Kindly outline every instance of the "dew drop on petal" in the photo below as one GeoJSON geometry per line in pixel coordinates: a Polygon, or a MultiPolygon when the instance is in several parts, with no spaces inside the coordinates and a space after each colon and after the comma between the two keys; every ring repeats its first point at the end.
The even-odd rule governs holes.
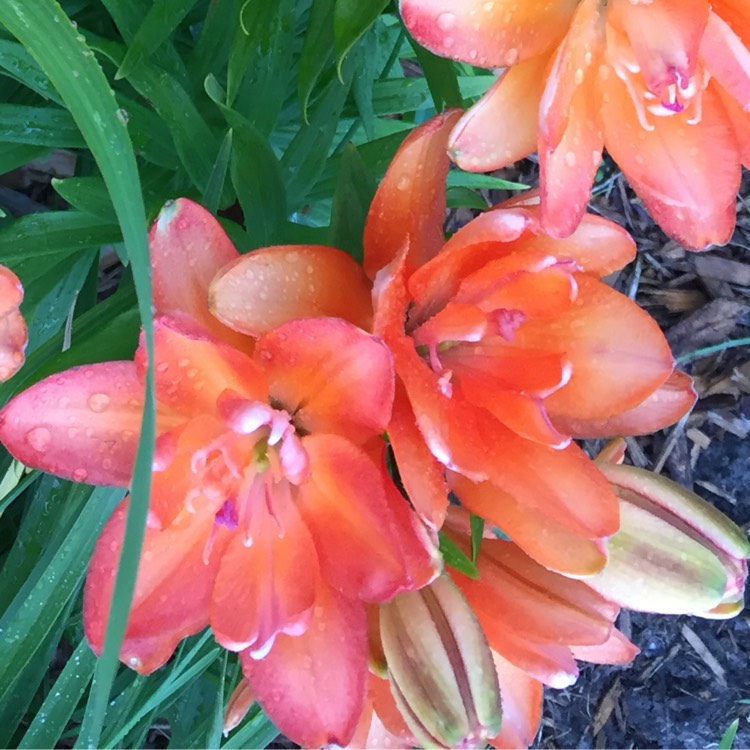
{"type": "Polygon", "coordinates": [[[85,482],[88,476],[88,471],[82,468],[80,468],[73,471],[71,476],[74,482],[85,482]]]}
{"type": "Polygon", "coordinates": [[[44,427],[38,427],[29,431],[26,435],[26,442],[35,450],[41,452],[45,452],[50,446],[52,438],[50,431],[44,427]]]}
{"type": "Polygon", "coordinates": [[[437,17],[436,21],[437,25],[441,30],[446,31],[454,27],[456,21],[456,17],[454,13],[448,12],[443,12],[437,17]]]}
{"type": "Polygon", "coordinates": [[[92,411],[99,413],[103,412],[109,407],[111,400],[107,394],[101,393],[94,393],[88,398],[87,402],[88,408],[92,411]]]}

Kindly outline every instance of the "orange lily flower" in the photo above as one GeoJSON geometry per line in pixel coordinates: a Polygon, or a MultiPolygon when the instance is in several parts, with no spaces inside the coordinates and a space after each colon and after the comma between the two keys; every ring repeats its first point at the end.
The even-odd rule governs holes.
{"type": "Polygon", "coordinates": [[[400,0],[401,12],[408,29],[422,44],[438,54],[475,65],[506,68],[495,85],[458,123],[448,145],[457,164],[471,171],[487,171],[503,167],[538,150],[541,170],[542,225],[552,236],[568,236],[580,223],[605,146],[663,231],[693,250],[728,242],[733,230],[741,164],[750,165],[750,11],[744,0],[612,0],[498,1],[400,0]]]}
{"type": "Polygon", "coordinates": [[[525,551],[547,567],[571,575],[591,575],[603,565],[605,557],[598,541],[617,531],[617,501],[600,471],[571,441],[571,437],[648,432],[677,420],[695,399],[689,378],[673,374],[674,362],[659,326],[643,310],[599,280],[633,259],[635,248],[628,234],[609,221],[588,214],[572,237],[557,241],[544,233],[533,197],[507,203],[474,219],[445,243],[442,234],[444,179],[449,166],[444,147],[457,115],[448,112],[411,133],[395,157],[372,204],[365,232],[365,268],[374,278],[374,332],[389,344],[400,380],[389,434],[404,484],[417,509],[439,526],[446,509],[443,473],[447,467],[449,485],[467,507],[504,529],[525,551]]]}
{"type": "Polygon", "coordinates": [[[5,266],[0,266],[0,382],[9,379],[20,369],[25,360],[24,354],[28,339],[28,331],[24,320],[19,310],[20,305],[23,299],[23,287],[17,276],[5,266]]]}
{"type": "MultiPolygon", "coordinates": [[[[385,472],[380,436],[388,424],[394,392],[392,357],[382,342],[347,322],[329,317],[290,321],[253,340],[231,331],[209,316],[206,289],[217,267],[238,256],[216,221],[196,204],[183,200],[165,208],[151,232],[156,315],[155,331],[157,434],[152,493],[142,559],[120,658],[143,674],[162,666],[181,639],[210,625],[219,644],[239,652],[251,690],[281,729],[305,746],[349,742],[365,701],[367,654],[366,602],[379,602],[427,583],[436,573],[428,536],[385,472]]],[[[0,414],[0,439],[21,462],[76,481],[127,487],[131,475],[142,411],[145,351],[140,347],[133,362],[111,362],[79,367],[50,377],[15,397],[0,414]]],[[[107,523],[95,548],[85,587],[84,626],[93,649],[101,652],[127,512],[126,499],[107,523]]],[[[327,311],[323,300],[315,312],[327,311]]]]}

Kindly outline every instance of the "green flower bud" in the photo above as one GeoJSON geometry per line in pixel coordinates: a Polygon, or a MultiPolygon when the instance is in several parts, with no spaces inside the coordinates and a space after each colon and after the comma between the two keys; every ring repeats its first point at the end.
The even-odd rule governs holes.
{"type": "Polygon", "coordinates": [[[740,528],[705,500],[673,482],[652,472],[622,465],[600,464],[599,468],[607,477],[620,501],[621,528],[608,542],[608,562],[600,573],[586,580],[587,584],[603,596],[629,609],[670,614],[689,614],[718,618],[732,617],[742,609],[750,543],[740,528]]]}
{"type": "Polygon", "coordinates": [[[490,649],[483,631],[472,610],[450,578],[445,573],[424,589],[399,595],[390,602],[381,606],[380,617],[381,635],[392,693],[407,724],[417,740],[425,747],[482,747],[500,731],[502,717],[499,685],[490,649]]]}

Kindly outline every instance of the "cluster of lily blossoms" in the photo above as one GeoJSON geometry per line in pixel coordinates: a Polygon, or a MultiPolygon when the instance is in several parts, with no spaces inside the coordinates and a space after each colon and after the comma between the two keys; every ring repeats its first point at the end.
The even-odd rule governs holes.
{"type": "MultiPolygon", "coordinates": [[[[727,618],[741,610],[749,545],[742,531],[701,499],[658,476],[623,465],[623,441],[614,441],[593,461],[572,439],[648,433],[678,420],[695,402],[690,378],[677,371],[663,334],[647,313],[600,279],[631,261],[636,249],[626,231],[588,213],[567,239],[555,239],[544,231],[543,204],[532,194],[480,214],[446,241],[443,232],[447,145],[460,113],[448,112],[413,130],[395,156],[371,205],[364,237],[364,265],[331,246],[275,246],[240,255],[212,215],[186,198],[167,204],[151,229],[157,418],[153,481],[145,539],[121,660],[142,674],[156,670],[170,658],[180,640],[209,626],[220,645],[239,654],[245,677],[229,704],[228,731],[256,699],[283,733],[304,746],[529,746],[538,728],[543,686],[562,687],[577,679],[577,660],[624,665],[638,652],[614,625],[620,607],[727,618]],[[445,566],[440,550],[447,546],[477,569],[445,566]],[[483,518],[482,539],[471,532],[483,518]]],[[[23,463],[75,481],[127,487],[131,478],[143,407],[145,351],[141,344],[133,360],[86,365],[51,376],[18,395],[0,412],[0,441],[23,463]]],[[[127,498],[108,522],[97,543],[85,585],[84,626],[92,649],[101,652],[128,507],[127,498]]]]}
{"type": "Polygon", "coordinates": [[[750,166],[750,6],[743,0],[497,0],[399,0],[405,26],[419,42],[437,54],[474,65],[502,69],[498,81],[476,105],[469,109],[453,131],[448,147],[458,166],[471,171],[496,170],[538,150],[541,177],[541,220],[546,231],[557,237],[567,236],[580,224],[605,147],[651,214],[667,234],[693,250],[728,242],[733,231],[741,165],[750,166]]]}

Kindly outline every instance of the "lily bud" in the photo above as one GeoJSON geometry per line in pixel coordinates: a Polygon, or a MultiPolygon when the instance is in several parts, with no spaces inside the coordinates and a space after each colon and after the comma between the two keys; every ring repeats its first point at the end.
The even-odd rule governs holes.
{"type": "Polygon", "coordinates": [[[491,652],[483,631],[472,610],[454,583],[444,574],[424,589],[399,595],[380,608],[380,629],[391,688],[396,703],[414,737],[425,747],[482,747],[500,731],[502,717],[499,685],[491,652]]]}
{"type": "Polygon", "coordinates": [[[620,502],[621,528],[608,542],[608,562],[599,574],[586,579],[586,583],[603,596],[629,609],[670,614],[691,614],[711,618],[734,617],[742,608],[750,545],[743,531],[719,511],[700,497],[664,477],[634,467],[602,463],[598,466],[610,482],[620,502]]]}
{"type": "Polygon", "coordinates": [[[223,725],[223,733],[225,737],[242,722],[255,700],[255,698],[247,680],[242,679],[233,692],[229,700],[225,711],[223,725]]]}

